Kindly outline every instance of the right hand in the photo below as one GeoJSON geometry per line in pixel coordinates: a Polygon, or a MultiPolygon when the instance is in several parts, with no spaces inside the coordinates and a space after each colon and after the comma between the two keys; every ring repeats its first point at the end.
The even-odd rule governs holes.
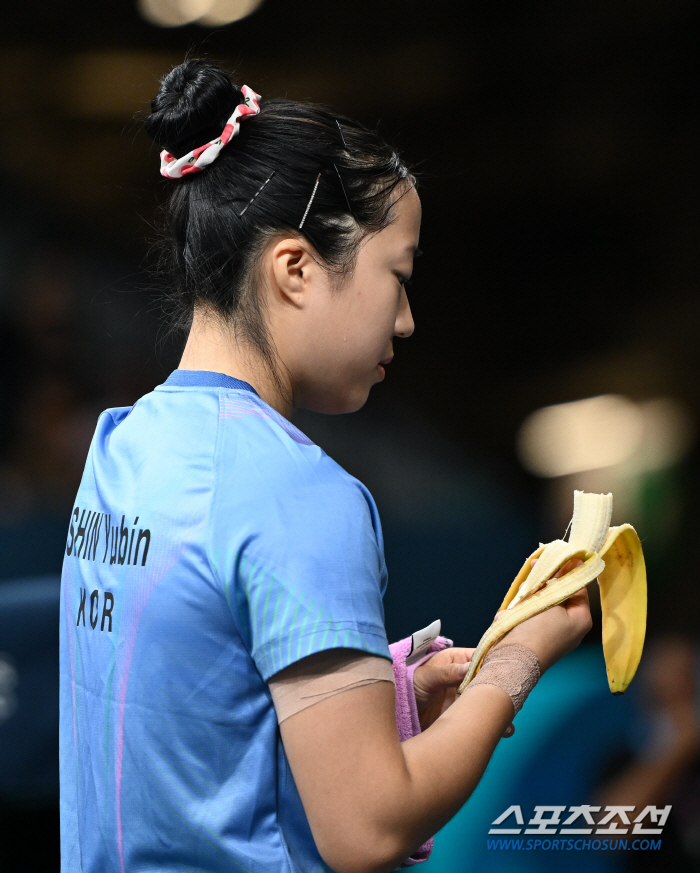
{"type": "Polygon", "coordinates": [[[508,632],[495,647],[507,644],[520,644],[531,650],[538,658],[541,674],[580,644],[585,635],[591,630],[592,624],[587,588],[584,588],[559,605],[550,608],[528,619],[508,632]]]}

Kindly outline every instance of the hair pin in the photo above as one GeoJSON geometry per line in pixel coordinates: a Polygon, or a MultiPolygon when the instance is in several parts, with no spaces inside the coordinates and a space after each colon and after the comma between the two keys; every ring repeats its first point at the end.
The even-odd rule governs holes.
{"type": "Polygon", "coordinates": [[[277,170],[274,170],[271,174],[263,183],[248,202],[241,212],[239,213],[238,218],[242,217],[249,207],[262,191],[267,184],[268,184],[275,174],[277,170]]]}
{"type": "Polygon", "coordinates": [[[310,199],[308,203],[302,219],[299,225],[299,229],[301,230],[306,219],[310,209],[321,179],[321,173],[319,172],[311,195],[310,199]]]}
{"type": "Polygon", "coordinates": [[[355,217],[345,188],[342,179],[341,175],[335,163],[333,163],[334,168],[338,177],[347,205],[349,213],[354,217],[355,217]]]}
{"type": "Polygon", "coordinates": [[[344,147],[347,152],[348,148],[345,140],[344,137],[341,126],[338,120],[336,119],[335,119],[337,127],[338,127],[342,142],[344,147]]]}

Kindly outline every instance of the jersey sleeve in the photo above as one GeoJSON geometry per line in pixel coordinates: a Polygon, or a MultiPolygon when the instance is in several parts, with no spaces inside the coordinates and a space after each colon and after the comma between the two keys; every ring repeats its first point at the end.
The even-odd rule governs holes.
{"type": "Polygon", "coordinates": [[[226,546],[213,550],[217,572],[238,628],[259,671],[264,680],[308,655],[334,648],[350,648],[391,659],[384,625],[383,594],[387,582],[380,525],[376,507],[368,491],[316,448],[320,458],[317,464],[294,463],[267,471],[248,484],[242,500],[240,489],[230,508],[221,500],[215,515],[216,540],[226,546]]]}

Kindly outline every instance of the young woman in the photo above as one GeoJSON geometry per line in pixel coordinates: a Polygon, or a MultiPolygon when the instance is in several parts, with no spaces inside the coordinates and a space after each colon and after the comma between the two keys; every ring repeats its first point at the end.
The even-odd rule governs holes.
{"type": "Polygon", "coordinates": [[[380,523],[371,494],[290,423],[295,407],[340,414],[359,409],[393,357],[395,337],[409,337],[415,328],[405,290],[419,238],[420,204],[413,179],[392,149],[373,132],[317,106],[260,98],[208,63],[189,60],[166,75],[145,126],[162,150],[162,173],[171,189],[166,214],[171,317],[189,332],[179,369],[131,408],[107,410],[99,420],[70,522],[62,582],[61,705],[62,854],[64,872],[208,871],[380,873],[427,859],[432,835],[459,810],[478,782],[494,749],[538,675],[579,642],[591,624],[585,592],[510,632],[463,695],[455,694],[473,650],[453,647],[433,630],[388,647],[381,600],[387,583],[380,523]]]}

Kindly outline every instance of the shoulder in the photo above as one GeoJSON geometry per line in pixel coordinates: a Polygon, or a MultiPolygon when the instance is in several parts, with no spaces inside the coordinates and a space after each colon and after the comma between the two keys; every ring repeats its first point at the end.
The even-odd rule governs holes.
{"type": "Polygon", "coordinates": [[[92,441],[91,450],[98,446],[104,446],[108,445],[115,431],[127,418],[134,407],[115,407],[106,409],[99,415],[92,441]]]}
{"type": "Polygon", "coordinates": [[[246,519],[239,532],[265,531],[286,541],[297,540],[297,548],[301,548],[301,540],[319,550],[323,541],[353,543],[364,542],[369,546],[383,550],[383,538],[378,510],[371,494],[364,484],[349,473],[292,424],[257,397],[241,397],[238,391],[236,397],[227,397],[222,409],[215,466],[215,495],[212,521],[216,530],[230,518],[246,519]]]}
{"type": "Polygon", "coordinates": [[[97,428],[102,431],[108,431],[112,430],[118,426],[129,416],[133,409],[133,405],[126,407],[115,407],[106,409],[99,415],[98,420],[97,428]]]}
{"type": "Polygon", "coordinates": [[[222,393],[220,408],[219,454],[217,460],[218,474],[226,477],[227,471],[244,477],[257,494],[266,493],[284,494],[295,500],[309,494],[333,496],[352,502],[365,503],[374,510],[374,500],[364,484],[350,474],[293,424],[256,396],[243,391],[222,393]]]}

